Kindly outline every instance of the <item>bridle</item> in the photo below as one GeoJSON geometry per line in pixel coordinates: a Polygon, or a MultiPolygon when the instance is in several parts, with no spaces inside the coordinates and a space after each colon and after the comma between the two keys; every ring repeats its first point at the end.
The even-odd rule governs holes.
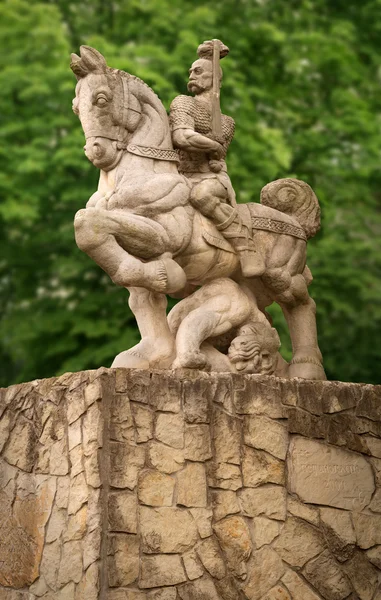
{"type": "Polygon", "coordinates": [[[122,151],[126,151],[137,156],[149,158],[157,160],[164,160],[179,163],[180,161],[178,152],[173,149],[169,149],[145,146],[134,144],[128,144],[129,132],[127,128],[128,111],[133,110],[129,105],[129,74],[123,75],[117,72],[117,78],[120,82],[122,103],[121,101],[118,130],[115,136],[110,135],[109,131],[91,130],[84,135],[86,140],[93,137],[99,137],[117,142],[117,150],[122,151]]]}

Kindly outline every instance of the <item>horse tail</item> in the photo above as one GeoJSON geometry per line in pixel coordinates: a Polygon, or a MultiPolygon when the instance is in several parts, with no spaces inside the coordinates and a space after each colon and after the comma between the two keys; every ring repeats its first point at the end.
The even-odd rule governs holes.
{"type": "Polygon", "coordinates": [[[261,191],[260,200],[261,204],[275,209],[291,216],[297,220],[304,231],[306,235],[307,239],[314,237],[320,227],[320,208],[318,200],[312,188],[304,181],[290,178],[286,178],[273,181],[264,186],[261,191]]]}

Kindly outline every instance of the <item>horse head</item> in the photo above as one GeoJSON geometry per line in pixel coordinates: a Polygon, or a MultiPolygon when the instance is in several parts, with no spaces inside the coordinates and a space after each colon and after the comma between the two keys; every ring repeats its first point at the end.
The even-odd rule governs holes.
{"type": "Polygon", "coordinates": [[[71,54],[71,67],[78,81],[76,88],[76,95],[73,101],[73,111],[79,116],[86,140],[84,148],[86,156],[96,167],[108,171],[117,165],[127,145],[129,134],[135,130],[140,118],[140,111],[139,106],[134,106],[134,110],[130,110],[129,103],[129,75],[125,72],[109,68],[102,54],[95,49],[87,46],[81,46],[79,55],[71,54]]]}

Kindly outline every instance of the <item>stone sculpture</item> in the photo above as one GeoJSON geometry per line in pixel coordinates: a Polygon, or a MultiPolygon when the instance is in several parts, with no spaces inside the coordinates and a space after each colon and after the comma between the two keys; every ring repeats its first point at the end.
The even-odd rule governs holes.
{"type": "Polygon", "coordinates": [[[79,56],[73,53],[71,67],[78,80],[73,109],[80,119],[86,139],[85,154],[101,172],[98,189],[75,217],[76,243],[118,284],[130,291],[129,305],[136,318],[141,335],[139,345],[118,354],[112,366],[138,368],[198,368],[219,371],[238,371],[315,379],[325,379],[317,337],[314,302],[307,291],[313,278],[306,264],[306,243],[320,227],[320,208],[314,192],[304,181],[282,178],[262,188],[260,203],[238,205],[227,171],[225,157],[234,133],[234,120],[220,112],[219,93],[222,75],[220,61],[229,49],[217,39],[199,45],[197,61],[191,66],[188,89],[194,96],[179,96],[172,101],[169,118],[159,98],[145,83],[133,75],[108,67],[103,56],[92,47],[82,46],[79,56]],[[278,355],[279,339],[264,310],[274,302],[280,305],[287,321],[293,348],[293,357],[289,365],[278,355]],[[167,293],[181,299],[167,318],[167,293]]]}

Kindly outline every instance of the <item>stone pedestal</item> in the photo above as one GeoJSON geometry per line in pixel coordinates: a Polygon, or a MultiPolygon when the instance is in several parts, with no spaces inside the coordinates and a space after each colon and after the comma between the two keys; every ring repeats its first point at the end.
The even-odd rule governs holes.
{"type": "Polygon", "coordinates": [[[381,386],[376,386],[187,372],[155,372],[102,369],[14,386],[1,391],[0,418],[0,600],[8,600],[320,600],[381,600],[381,386]]]}

